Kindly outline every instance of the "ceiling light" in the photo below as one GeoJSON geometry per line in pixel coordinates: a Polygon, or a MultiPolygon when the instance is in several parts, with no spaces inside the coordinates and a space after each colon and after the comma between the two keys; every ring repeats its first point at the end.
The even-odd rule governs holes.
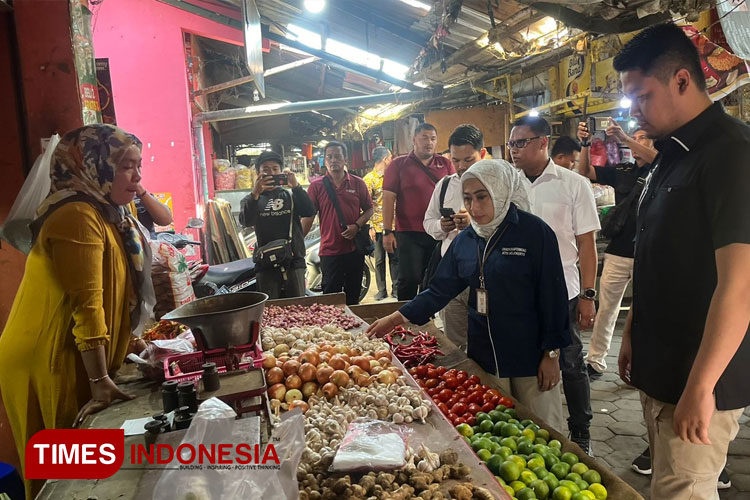
{"type": "Polygon", "coordinates": [[[400,0],[404,3],[410,6],[424,10],[428,11],[431,9],[431,5],[428,4],[417,0],[400,0]]]}
{"type": "Polygon", "coordinates": [[[304,6],[307,11],[311,13],[316,14],[322,12],[326,5],[326,0],[304,0],[304,6]]]}
{"type": "Polygon", "coordinates": [[[620,101],[620,107],[626,109],[631,107],[632,103],[632,101],[626,97],[623,97],[620,101]]]}
{"type": "Polygon", "coordinates": [[[637,123],[635,120],[630,120],[628,124],[629,128],[632,129],[635,127],[636,127],[637,123]]]}
{"type": "Polygon", "coordinates": [[[539,111],[535,109],[531,109],[529,113],[529,116],[534,117],[538,117],[539,115],[539,111]]]}

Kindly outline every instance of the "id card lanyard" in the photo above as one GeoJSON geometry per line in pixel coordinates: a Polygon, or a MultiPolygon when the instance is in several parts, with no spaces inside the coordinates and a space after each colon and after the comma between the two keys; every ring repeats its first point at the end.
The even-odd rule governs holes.
{"type": "Polygon", "coordinates": [[[477,256],[479,261],[480,273],[479,277],[480,287],[476,290],[477,302],[477,311],[480,315],[487,316],[488,314],[488,294],[485,286],[484,267],[487,258],[502,237],[508,226],[507,222],[503,227],[498,237],[493,240],[493,236],[497,231],[491,236],[487,245],[486,244],[481,258],[479,252],[479,247],[477,247],[477,256]]]}

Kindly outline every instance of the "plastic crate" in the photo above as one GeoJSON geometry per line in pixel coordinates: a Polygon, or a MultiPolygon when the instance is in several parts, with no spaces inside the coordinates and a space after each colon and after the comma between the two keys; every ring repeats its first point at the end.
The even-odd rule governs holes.
{"type": "Polygon", "coordinates": [[[263,357],[261,349],[257,345],[253,345],[238,346],[228,349],[219,349],[175,355],[165,358],[163,362],[165,380],[174,380],[179,382],[188,381],[196,382],[202,378],[202,364],[209,362],[215,363],[220,374],[226,373],[233,370],[232,366],[234,359],[242,360],[235,369],[242,370],[262,367],[263,357]],[[175,375],[170,367],[175,363],[182,373],[175,375]]]}

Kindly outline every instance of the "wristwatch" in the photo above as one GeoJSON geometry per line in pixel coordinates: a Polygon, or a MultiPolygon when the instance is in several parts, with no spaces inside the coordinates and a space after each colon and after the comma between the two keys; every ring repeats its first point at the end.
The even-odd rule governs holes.
{"type": "Polygon", "coordinates": [[[389,229],[384,229],[384,234],[387,235],[392,234],[393,232],[393,230],[389,229]]]}
{"type": "Polygon", "coordinates": [[[597,290],[593,288],[587,288],[583,290],[579,296],[579,298],[586,300],[595,300],[597,297],[597,290]]]}
{"type": "Polygon", "coordinates": [[[555,349],[547,352],[547,356],[552,359],[555,359],[559,357],[560,350],[559,349],[555,349]]]}

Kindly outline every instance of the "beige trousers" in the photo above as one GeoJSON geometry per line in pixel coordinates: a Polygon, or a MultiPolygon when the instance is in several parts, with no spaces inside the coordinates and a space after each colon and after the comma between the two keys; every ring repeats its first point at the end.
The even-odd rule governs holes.
{"type": "Polygon", "coordinates": [[[641,392],[641,401],[648,431],[653,471],[651,486],[651,500],[719,500],[717,485],[718,478],[725,465],[729,443],[736,437],[739,429],[739,419],[744,409],[725,411],[715,411],[709,427],[709,438],[713,445],[700,445],[685,442],[676,435],[673,428],[674,405],[659,401],[641,392]]]}
{"type": "Polygon", "coordinates": [[[439,313],[440,318],[443,323],[443,330],[448,339],[456,345],[460,350],[466,352],[467,346],[468,316],[468,310],[469,288],[467,288],[448,303],[439,313]]]}
{"type": "Polygon", "coordinates": [[[562,400],[560,384],[548,391],[543,392],[539,389],[537,377],[500,378],[492,376],[497,382],[501,393],[512,396],[522,404],[528,407],[532,412],[543,420],[547,424],[559,432],[564,432],[565,428],[562,406],[562,400]]]}

